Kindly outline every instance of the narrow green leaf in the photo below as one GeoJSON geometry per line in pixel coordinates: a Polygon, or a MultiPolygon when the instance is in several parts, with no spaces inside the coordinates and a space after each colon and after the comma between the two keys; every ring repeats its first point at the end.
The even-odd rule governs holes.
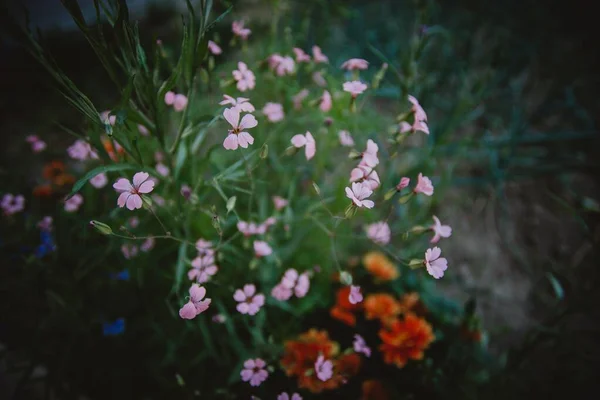
{"type": "Polygon", "coordinates": [[[135,165],[129,164],[112,164],[110,165],[100,166],[90,171],[75,183],[71,191],[67,197],[67,199],[71,198],[75,194],[80,191],[83,186],[91,179],[100,173],[120,171],[138,169],[139,171],[140,167],[135,165]]]}
{"type": "Polygon", "coordinates": [[[206,25],[205,32],[203,33],[207,33],[209,31],[227,15],[232,11],[233,7],[234,6],[230,6],[230,7],[213,21],[207,26],[206,25]]]}

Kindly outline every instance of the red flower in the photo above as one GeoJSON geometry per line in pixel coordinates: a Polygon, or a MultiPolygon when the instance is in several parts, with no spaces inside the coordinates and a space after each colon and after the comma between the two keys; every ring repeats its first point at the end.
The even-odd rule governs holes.
{"type": "Polygon", "coordinates": [[[394,364],[400,368],[404,366],[410,359],[415,360],[419,360],[423,358],[424,352],[435,338],[433,334],[431,325],[425,320],[410,313],[405,315],[403,320],[396,319],[387,326],[379,331],[379,335],[383,342],[380,346],[380,349],[383,354],[385,363],[394,364]]]}

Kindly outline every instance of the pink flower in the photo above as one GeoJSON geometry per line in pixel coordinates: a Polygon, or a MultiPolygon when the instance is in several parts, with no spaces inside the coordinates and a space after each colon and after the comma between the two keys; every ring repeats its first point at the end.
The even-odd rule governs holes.
{"type": "Polygon", "coordinates": [[[309,95],[309,91],[306,89],[302,89],[301,91],[292,98],[294,104],[294,108],[297,110],[301,109],[303,100],[309,95]]]}
{"type": "Polygon", "coordinates": [[[418,179],[416,187],[414,189],[414,193],[423,193],[423,194],[428,196],[432,196],[434,192],[434,188],[431,181],[428,177],[423,176],[423,175],[424,174],[420,173],[418,175],[418,179]]]}
{"type": "Polygon", "coordinates": [[[272,199],[276,210],[278,210],[278,211],[282,209],[288,205],[289,201],[280,196],[273,196],[272,199]]]}
{"type": "Polygon", "coordinates": [[[367,346],[365,341],[363,337],[357,334],[354,335],[353,347],[355,352],[364,354],[366,357],[370,357],[371,353],[371,349],[367,346]]]}
{"type": "Polygon", "coordinates": [[[193,192],[193,190],[189,185],[185,184],[182,184],[180,190],[180,194],[187,200],[189,200],[190,199],[193,192]]]}
{"type": "Polygon", "coordinates": [[[315,83],[319,86],[324,87],[328,84],[320,71],[317,71],[313,73],[312,78],[315,83]]]}
{"type": "Polygon", "coordinates": [[[225,105],[230,104],[235,109],[239,112],[246,112],[250,113],[255,111],[254,106],[250,103],[248,98],[238,97],[237,99],[225,94],[223,94],[224,100],[219,103],[221,105],[225,105]]]}
{"type": "Polygon", "coordinates": [[[295,67],[295,62],[291,57],[287,56],[283,57],[278,54],[272,54],[268,60],[269,66],[276,74],[278,76],[290,75],[294,73],[295,67]]]}
{"type": "Polygon", "coordinates": [[[92,158],[94,159],[98,158],[97,154],[93,151],[89,143],[82,140],[76,140],[73,145],[72,145],[66,150],[71,158],[82,161],[92,158]]]}
{"type": "Polygon", "coordinates": [[[211,276],[215,275],[218,271],[218,268],[215,264],[215,260],[213,254],[207,254],[209,255],[200,256],[193,259],[191,264],[193,268],[188,271],[188,278],[192,280],[196,279],[198,283],[202,284],[209,281],[211,276]]]}
{"type": "Polygon", "coordinates": [[[206,295],[206,289],[198,284],[192,284],[189,290],[189,301],[179,310],[179,314],[181,318],[186,319],[192,319],[208,309],[211,303],[211,298],[204,299],[206,295]]]}
{"type": "Polygon", "coordinates": [[[372,168],[360,164],[351,171],[350,182],[361,182],[365,185],[371,190],[374,190],[378,188],[380,184],[380,180],[378,175],[376,171],[372,168]]]}
{"type": "Polygon", "coordinates": [[[332,98],[330,93],[326,90],[325,90],[321,98],[319,107],[321,111],[326,112],[330,111],[332,107],[332,98]]]}
{"type": "Polygon", "coordinates": [[[304,135],[298,134],[292,137],[291,142],[294,147],[298,148],[305,147],[305,156],[308,161],[313,158],[316,152],[316,143],[311,133],[308,130],[304,135]]]}
{"type": "Polygon", "coordinates": [[[174,99],[173,106],[174,110],[178,112],[179,112],[183,111],[186,107],[188,103],[188,99],[185,95],[181,94],[176,94],[174,99]]]}
{"type": "Polygon", "coordinates": [[[430,133],[427,123],[424,121],[415,120],[412,126],[408,122],[404,121],[400,122],[399,127],[400,134],[401,133],[411,132],[414,133],[420,131],[425,133],[428,134],[430,133]]]}
{"type": "Polygon", "coordinates": [[[214,41],[210,40],[208,42],[208,50],[214,55],[220,55],[222,52],[222,50],[214,41]]]}
{"type": "Polygon", "coordinates": [[[299,48],[293,48],[293,52],[294,52],[296,58],[296,62],[300,63],[301,62],[310,62],[311,59],[310,56],[301,49],[299,48]]]}
{"type": "Polygon", "coordinates": [[[243,221],[238,221],[237,226],[238,230],[247,237],[251,236],[252,235],[257,235],[266,233],[266,230],[267,226],[263,224],[258,225],[254,223],[250,223],[243,221]]]}
{"type": "Polygon", "coordinates": [[[373,140],[369,139],[367,142],[367,148],[362,154],[362,158],[360,164],[368,167],[373,168],[379,164],[378,153],[378,146],[373,140]]]}
{"type": "Polygon", "coordinates": [[[313,58],[316,64],[317,63],[328,63],[328,57],[323,54],[321,48],[317,46],[313,46],[312,49],[313,58]]]}
{"type": "Polygon", "coordinates": [[[448,225],[442,225],[438,217],[433,216],[434,221],[434,225],[429,228],[434,231],[434,235],[430,242],[431,243],[436,243],[442,238],[447,238],[451,236],[452,232],[452,228],[448,225]]]}
{"type": "Polygon", "coordinates": [[[138,247],[132,244],[124,244],[121,246],[121,250],[123,255],[126,259],[130,259],[136,257],[138,253],[138,247]]]}
{"type": "Polygon", "coordinates": [[[350,70],[365,70],[367,69],[369,64],[367,60],[356,58],[351,58],[343,63],[341,67],[343,69],[350,70]]]}
{"type": "Polygon", "coordinates": [[[233,21],[232,24],[232,31],[234,35],[239,37],[243,40],[247,40],[250,34],[251,34],[251,30],[246,28],[244,28],[244,22],[242,21],[233,21]]]}
{"type": "Polygon", "coordinates": [[[410,95],[408,95],[408,100],[413,104],[412,109],[416,121],[427,121],[427,117],[426,113],[416,98],[410,95]]]}
{"type": "Polygon", "coordinates": [[[139,133],[143,136],[148,136],[149,134],[149,130],[144,126],[140,124],[137,125],[139,133]]]}
{"type": "Polygon", "coordinates": [[[283,301],[288,300],[294,293],[299,298],[305,297],[310,287],[310,280],[307,272],[300,274],[294,269],[288,269],[277,286],[275,286],[272,292],[272,296],[283,301]]]}
{"type": "Polygon", "coordinates": [[[269,255],[272,254],[272,249],[266,242],[262,241],[254,241],[253,245],[256,257],[264,257],[269,255]]]}
{"type": "Polygon", "coordinates": [[[339,139],[342,146],[345,146],[350,147],[354,146],[354,141],[352,137],[349,132],[345,130],[342,130],[338,132],[339,139]]]}
{"type": "Polygon", "coordinates": [[[444,272],[447,268],[447,258],[441,258],[441,250],[439,247],[435,247],[432,249],[427,249],[425,256],[425,262],[426,268],[429,274],[436,279],[443,278],[444,272]]]}
{"type": "Polygon", "coordinates": [[[266,369],[265,370],[266,365],[265,361],[259,358],[254,359],[250,359],[246,360],[243,364],[244,368],[241,372],[241,377],[244,382],[249,382],[251,386],[256,387],[266,380],[269,374],[266,369]]]}
{"type": "Polygon", "coordinates": [[[255,88],[255,76],[251,70],[249,70],[246,64],[242,62],[238,62],[238,69],[233,71],[232,74],[234,78],[237,82],[237,89],[243,92],[255,88]]]}
{"type": "Polygon", "coordinates": [[[284,285],[280,283],[274,287],[273,288],[271,292],[272,297],[280,301],[286,301],[290,299],[292,295],[292,290],[284,286],[284,285]]]}
{"type": "Polygon", "coordinates": [[[117,205],[122,208],[126,205],[129,210],[139,209],[142,208],[143,202],[141,195],[149,193],[154,189],[154,182],[149,179],[149,174],[144,172],[138,172],[133,177],[133,183],[132,185],[128,179],[122,178],[118,179],[113,185],[113,188],[121,193],[118,198],[117,205]]]}
{"type": "Polygon", "coordinates": [[[237,289],[234,294],[234,298],[239,304],[235,307],[241,314],[255,315],[260,309],[264,304],[265,300],[265,296],[262,294],[256,294],[256,288],[254,284],[247,284],[241,289],[237,289]]]}
{"type": "Polygon", "coordinates": [[[258,123],[255,117],[251,114],[247,114],[243,116],[240,123],[240,112],[234,108],[228,108],[224,110],[223,115],[227,122],[232,126],[227,137],[223,143],[223,147],[228,150],[236,150],[240,146],[246,148],[254,143],[254,138],[244,130],[256,127],[258,123]]]}
{"type": "Polygon", "coordinates": [[[367,85],[359,81],[348,81],[350,82],[345,82],[343,85],[343,90],[347,92],[351,93],[352,97],[355,98],[360,94],[364,92],[367,88],[367,85]]]}
{"type": "Polygon", "coordinates": [[[297,393],[293,393],[290,398],[290,395],[287,394],[289,393],[282,392],[282,393],[278,395],[277,400],[303,400],[303,398],[297,393]]]}
{"type": "Polygon", "coordinates": [[[323,355],[320,355],[315,363],[315,371],[317,376],[320,380],[324,382],[330,379],[333,375],[333,363],[329,360],[325,360],[323,355]]]}
{"type": "Polygon", "coordinates": [[[366,200],[373,192],[368,186],[360,182],[355,182],[351,184],[351,188],[347,187],[345,188],[346,196],[351,199],[356,206],[360,207],[373,208],[374,206],[374,202],[370,200],[366,200]]]}
{"type": "Polygon", "coordinates": [[[25,204],[25,200],[24,196],[20,195],[5,194],[2,199],[1,205],[0,205],[2,209],[6,215],[12,215],[17,213],[23,211],[25,204]]]}
{"type": "Polygon", "coordinates": [[[155,244],[155,240],[153,237],[149,237],[141,244],[140,249],[143,252],[148,252],[153,249],[153,248],[155,244]]]}
{"type": "Polygon", "coordinates": [[[37,227],[42,231],[50,232],[52,230],[53,224],[53,218],[50,216],[45,216],[44,218],[37,223],[37,227]]]}
{"type": "Polygon", "coordinates": [[[391,232],[389,225],[385,221],[381,221],[366,226],[367,234],[368,238],[372,240],[375,243],[382,245],[388,244],[390,240],[391,232]]]}
{"type": "Polygon", "coordinates": [[[78,210],[83,203],[83,197],[79,194],[77,193],[67,200],[65,202],[64,207],[65,211],[70,212],[74,212],[78,211],[78,210]]]}
{"type": "Polygon", "coordinates": [[[410,183],[410,178],[406,177],[402,177],[400,181],[396,186],[396,190],[399,191],[407,187],[410,183]]]}
{"type": "Polygon", "coordinates": [[[137,228],[138,227],[140,222],[139,218],[135,217],[130,217],[127,222],[129,226],[133,229],[137,228]]]}
{"type": "Polygon", "coordinates": [[[103,188],[108,183],[108,179],[106,174],[105,173],[101,173],[97,175],[90,179],[90,184],[96,188],[99,189],[103,188]]]}
{"type": "Polygon", "coordinates": [[[173,92],[172,91],[168,91],[165,95],[164,100],[166,105],[173,105],[175,101],[175,96],[177,95],[173,92]]]}
{"type": "Polygon", "coordinates": [[[31,144],[32,151],[35,153],[38,153],[46,149],[47,146],[45,142],[40,139],[37,135],[30,135],[26,137],[26,141],[31,144]]]}
{"type": "Polygon", "coordinates": [[[170,172],[170,169],[165,165],[161,163],[157,163],[159,164],[156,164],[155,168],[158,174],[164,177],[168,176],[170,172]]]}
{"type": "Polygon", "coordinates": [[[362,295],[360,290],[360,286],[356,286],[352,285],[350,288],[349,298],[348,299],[351,304],[357,304],[363,301],[363,295],[362,295]]]}
{"type": "Polygon", "coordinates": [[[107,110],[100,113],[100,119],[103,124],[109,124],[112,126],[114,126],[116,122],[116,116],[114,115],[110,115],[110,111],[108,110],[107,110]]]}
{"type": "Polygon", "coordinates": [[[284,119],[284,113],[283,106],[278,103],[267,102],[262,111],[270,122],[276,122],[280,121],[284,119]]]}
{"type": "Polygon", "coordinates": [[[214,254],[214,250],[212,249],[213,243],[209,241],[203,240],[205,239],[199,238],[195,244],[195,246],[198,251],[199,255],[204,255],[208,254],[212,255],[214,254]]]}

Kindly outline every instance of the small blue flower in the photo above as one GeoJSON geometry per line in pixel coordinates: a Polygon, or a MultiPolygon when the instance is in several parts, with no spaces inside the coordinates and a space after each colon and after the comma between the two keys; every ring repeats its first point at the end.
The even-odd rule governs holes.
{"type": "Polygon", "coordinates": [[[112,273],[110,274],[110,278],[114,280],[128,281],[130,278],[130,274],[128,269],[125,269],[121,271],[116,273],[112,273]]]}
{"type": "Polygon", "coordinates": [[[103,335],[106,336],[115,336],[119,335],[123,333],[125,329],[125,322],[124,318],[118,318],[113,322],[109,322],[103,323],[103,335]]]}
{"type": "Polygon", "coordinates": [[[55,251],[56,247],[53,240],[51,233],[46,231],[40,231],[40,239],[41,243],[35,250],[35,256],[38,258],[42,258],[49,253],[55,251]]]}

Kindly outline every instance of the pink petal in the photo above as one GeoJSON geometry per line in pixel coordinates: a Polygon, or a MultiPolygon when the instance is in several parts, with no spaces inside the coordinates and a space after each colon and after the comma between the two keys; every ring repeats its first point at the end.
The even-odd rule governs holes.
{"type": "Polygon", "coordinates": [[[246,300],[246,296],[242,290],[241,289],[237,289],[235,292],[233,297],[236,301],[241,302],[245,301],[246,300]]]}
{"type": "Polygon", "coordinates": [[[239,125],[239,129],[241,130],[253,128],[257,126],[258,122],[254,116],[255,115],[249,114],[247,114],[243,116],[241,121],[239,125]]]}
{"type": "Polygon", "coordinates": [[[243,286],[243,291],[247,298],[250,297],[251,297],[255,294],[256,290],[256,289],[255,285],[251,284],[247,284],[243,286]]]}
{"type": "Polygon", "coordinates": [[[149,174],[145,172],[139,172],[135,174],[133,178],[133,186],[137,188],[139,188],[142,183],[146,181],[149,177],[149,174]]]}
{"type": "Polygon", "coordinates": [[[152,191],[154,188],[154,181],[150,180],[148,180],[144,182],[139,186],[138,191],[139,192],[144,194],[152,192],[152,191]]]}
{"type": "Polygon", "coordinates": [[[237,128],[238,127],[239,119],[240,115],[238,110],[234,108],[228,108],[224,110],[223,115],[224,117],[227,121],[233,128],[237,128]]]}
{"type": "Polygon", "coordinates": [[[238,147],[238,138],[236,134],[229,134],[226,138],[223,143],[223,147],[228,150],[236,150],[238,147]]]}
{"type": "Polygon", "coordinates": [[[179,316],[184,319],[191,319],[195,318],[197,314],[195,305],[190,301],[184,305],[179,311],[179,316]]]}
{"type": "Polygon", "coordinates": [[[251,369],[245,369],[241,371],[241,376],[242,380],[246,382],[250,380],[253,376],[253,370],[251,369]]]}
{"type": "Polygon", "coordinates": [[[245,361],[243,365],[245,369],[249,369],[251,370],[255,368],[256,364],[254,359],[249,359],[245,361]]]}
{"type": "Polygon", "coordinates": [[[367,208],[370,209],[374,207],[374,202],[370,200],[362,200],[362,205],[367,208]]]}
{"type": "Polygon", "coordinates": [[[195,303],[196,313],[199,314],[207,310],[209,307],[211,303],[211,299],[204,299],[206,300],[195,303]]]}
{"type": "Polygon", "coordinates": [[[198,302],[202,300],[205,296],[206,294],[206,290],[205,288],[195,284],[190,287],[189,292],[192,301],[194,302],[198,302]]]}
{"type": "Polygon", "coordinates": [[[240,132],[238,135],[238,140],[241,147],[246,148],[248,147],[248,144],[253,144],[254,142],[254,138],[247,132],[240,132]]]}
{"type": "Polygon", "coordinates": [[[314,141],[310,142],[310,141],[306,144],[305,151],[305,155],[307,160],[309,160],[313,158],[316,152],[316,145],[314,141]]]}
{"type": "Polygon", "coordinates": [[[429,261],[435,260],[439,258],[441,254],[441,250],[439,247],[435,247],[432,249],[428,249],[428,251],[431,250],[430,255],[428,259],[429,261]]]}
{"type": "Polygon", "coordinates": [[[249,312],[249,304],[244,302],[240,303],[237,304],[236,308],[238,311],[239,312],[243,314],[248,314],[249,312]]]}
{"type": "Polygon", "coordinates": [[[135,194],[129,194],[126,201],[126,207],[130,210],[138,209],[142,207],[143,203],[141,198],[139,195],[135,194]]]}
{"type": "Polygon", "coordinates": [[[130,193],[128,192],[122,192],[119,196],[117,202],[118,206],[122,208],[123,207],[124,207],[130,195],[130,193]]]}
{"type": "Polygon", "coordinates": [[[128,192],[132,189],[132,186],[128,179],[122,178],[120,178],[113,184],[113,188],[117,190],[117,191],[128,192]]]}
{"type": "Polygon", "coordinates": [[[291,142],[296,148],[299,148],[307,144],[307,138],[303,135],[299,134],[292,137],[291,142]]]}

